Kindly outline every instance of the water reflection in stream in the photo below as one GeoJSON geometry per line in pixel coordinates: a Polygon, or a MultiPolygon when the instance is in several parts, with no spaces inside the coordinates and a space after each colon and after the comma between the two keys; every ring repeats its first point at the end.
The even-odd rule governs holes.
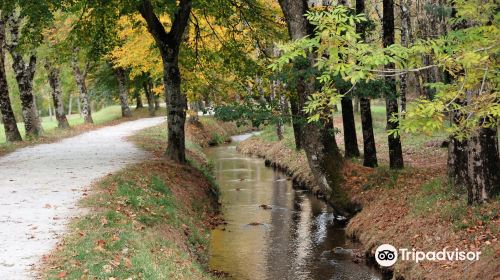
{"type": "Polygon", "coordinates": [[[344,230],[334,225],[334,217],[329,208],[321,201],[303,191],[293,189],[291,183],[284,174],[264,166],[263,160],[242,155],[235,151],[235,144],[206,149],[206,153],[215,165],[215,173],[222,192],[222,204],[223,214],[228,224],[212,231],[210,269],[226,271],[235,279],[381,279],[380,275],[373,269],[363,264],[355,264],[350,258],[350,250],[356,246],[346,239],[344,230]],[[271,206],[273,209],[262,209],[262,204],[271,206]]]}

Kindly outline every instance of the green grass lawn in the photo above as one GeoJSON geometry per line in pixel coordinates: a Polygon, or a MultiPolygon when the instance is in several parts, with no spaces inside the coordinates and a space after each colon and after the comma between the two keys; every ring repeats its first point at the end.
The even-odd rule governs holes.
{"type": "MultiPolygon", "coordinates": [[[[105,108],[92,114],[93,120],[96,125],[103,124],[116,119],[121,118],[121,107],[118,105],[114,105],[105,108]]],[[[57,128],[57,122],[55,118],[50,119],[50,117],[42,117],[42,124],[45,133],[49,133],[53,130],[57,128]]],[[[78,125],[83,124],[83,118],[78,114],[73,114],[68,117],[69,124],[73,127],[78,125]]],[[[6,143],[5,133],[3,125],[0,128],[0,143],[6,143]]],[[[25,134],[24,122],[18,123],[18,127],[23,138],[25,134]]]]}

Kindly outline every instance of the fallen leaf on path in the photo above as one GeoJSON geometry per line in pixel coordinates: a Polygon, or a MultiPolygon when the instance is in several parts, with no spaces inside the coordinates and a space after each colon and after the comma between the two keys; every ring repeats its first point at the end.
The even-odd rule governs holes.
{"type": "MultiPolygon", "coordinates": [[[[125,265],[127,268],[131,268],[132,267],[132,263],[130,259],[131,258],[126,258],[128,257],[124,258],[125,265]]],[[[130,277],[129,279],[131,279],[130,277]]]]}

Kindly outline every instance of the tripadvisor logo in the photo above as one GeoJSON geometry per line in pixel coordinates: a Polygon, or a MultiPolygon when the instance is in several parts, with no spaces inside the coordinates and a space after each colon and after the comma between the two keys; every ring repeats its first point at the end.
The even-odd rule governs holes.
{"type": "Polygon", "coordinates": [[[380,266],[387,267],[394,265],[397,261],[398,255],[397,251],[395,247],[389,244],[384,244],[379,246],[376,250],[375,254],[375,258],[377,262],[380,266]]]}
{"type": "Polygon", "coordinates": [[[460,251],[457,249],[449,251],[445,248],[440,251],[431,251],[425,252],[412,249],[400,248],[399,251],[393,246],[389,244],[383,244],[376,249],[375,256],[375,260],[380,266],[389,267],[395,264],[398,259],[398,255],[400,256],[400,260],[405,261],[413,261],[417,263],[423,261],[478,261],[481,251],[471,252],[460,251]]]}

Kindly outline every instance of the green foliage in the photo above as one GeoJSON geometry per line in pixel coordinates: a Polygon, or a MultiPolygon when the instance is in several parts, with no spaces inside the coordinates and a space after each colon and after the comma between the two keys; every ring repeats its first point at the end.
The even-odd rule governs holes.
{"type": "Polygon", "coordinates": [[[215,107],[215,118],[225,122],[235,121],[239,125],[244,125],[249,123],[254,127],[259,127],[260,125],[275,124],[279,122],[286,122],[289,120],[290,116],[283,115],[278,106],[277,101],[273,100],[274,101],[269,100],[265,102],[257,102],[253,98],[248,98],[242,103],[236,103],[215,107]]]}
{"type": "MultiPolygon", "coordinates": [[[[437,68],[446,73],[452,78],[451,82],[428,84],[437,92],[432,100],[420,99],[409,106],[404,119],[400,120],[400,129],[406,132],[430,134],[445,128],[446,116],[451,113],[460,116],[452,126],[446,128],[448,134],[460,138],[466,137],[481,125],[486,127],[496,124],[500,116],[500,94],[498,90],[498,54],[500,50],[498,45],[500,17],[494,8],[494,0],[484,2],[472,1],[456,1],[457,16],[452,22],[466,22],[469,27],[451,31],[444,36],[427,40],[417,40],[413,45],[406,47],[396,44],[383,48],[375,43],[364,42],[356,32],[355,26],[366,21],[364,15],[352,15],[347,7],[339,6],[327,11],[309,12],[306,16],[315,28],[314,37],[306,37],[281,46],[283,54],[268,67],[276,72],[285,69],[292,62],[298,58],[302,59],[312,55],[315,59],[315,66],[320,73],[317,78],[322,84],[322,90],[309,98],[305,111],[309,114],[309,121],[316,121],[331,114],[331,106],[336,103],[345,92],[346,83],[351,84],[348,94],[360,84],[359,92],[369,87],[371,83],[382,83],[376,80],[388,75],[396,76],[410,72],[416,72],[431,68],[437,68]],[[435,65],[424,66],[421,57],[430,56],[435,65]],[[395,69],[382,69],[390,64],[395,65],[395,69]]],[[[384,94],[396,94],[386,90],[392,87],[384,82],[384,87],[376,87],[384,94]]],[[[444,7],[439,8],[433,7],[443,14],[448,14],[448,8],[444,7]]],[[[392,130],[389,134],[398,134],[399,130],[392,130]]],[[[397,121],[401,116],[393,116],[393,121],[397,121]]]]}
{"type": "Polygon", "coordinates": [[[425,3],[424,8],[427,13],[432,15],[440,20],[444,20],[452,15],[452,8],[451,6],[443,5],[432,3],[425,3]]]}
{"type": "Polygon", "coordinates": [[[211,139],[209,143],[211,145],[219,145],[224,143],[225,141],[224,137],[220,134],[216,132],[212,132],[211,137],[211,139]]]}
{"type": "Polygon", "coordinates": [[[15,18],[19,18],[22,22],[19,32],[21,34],[19,44],[17,47],[22,52],[27,52],[31,51],[43,42],[43,29],[50,25],[54,19],[53,11],[60,7],[60,1],[55,0],[35,1],[13,0],[9,0],[7,1],[0,1],[0,9],[3,18],[11,16],[15,18]]]}

